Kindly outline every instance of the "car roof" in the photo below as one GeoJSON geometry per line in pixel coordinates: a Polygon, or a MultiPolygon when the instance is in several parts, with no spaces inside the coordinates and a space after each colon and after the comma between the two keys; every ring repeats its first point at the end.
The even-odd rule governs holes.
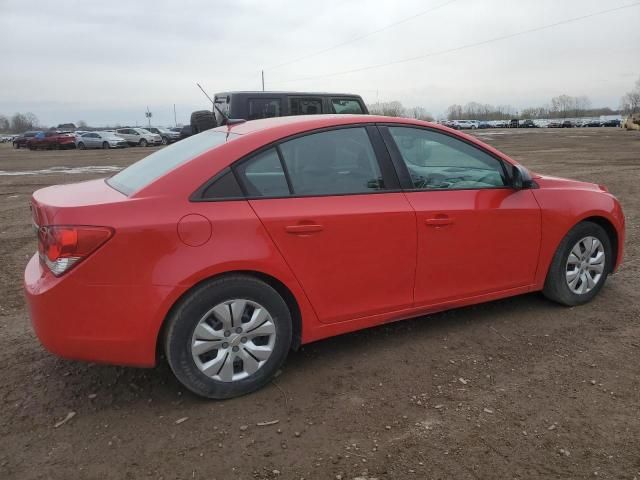
{"type": "Polygon", "coordinates": [[[295,91],[262,91],[249,90],[245,91],[231,91],[219,92],[215,94],[216,96],[223,95],[247,94],[259,96],[278,95],[305,96],[312,96],[316,95],[327,96],[339,96],[360,97],[362,96],[358,94],[346,93],[338,92],[340,93],[330,92],[317,92],[295,91]]]}

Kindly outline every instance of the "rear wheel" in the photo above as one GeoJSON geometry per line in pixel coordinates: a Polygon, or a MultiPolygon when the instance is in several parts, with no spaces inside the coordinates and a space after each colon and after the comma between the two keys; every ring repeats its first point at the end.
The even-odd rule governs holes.
{"type": "Polygon", "coordinates": [[[570,230],[558,247],[547,275],[543,292],[546,297],[559,303],[569,306],[581,305],[588,302],[594,298],[602,288],[612,268],[612,251],[611,242],[606,232],[600,225],[590,222],[582,222],[570,230]]]}
{"type": "Polygon", "coordinates": [[[105,141],[104,143],[103,141],[102,148],[105,149],[109,149],[109,143],[105,141]]]}
{"type": "Polygon", "coordinates": [[[141,139],[139,143],[140,146],[143,147],[147,147],[148,145],[148,143],[146,139],[141,139]]]}
{"type": "Polygon", "coordinates": [[[79,142],[78,145],[78,149],[84,150],[86,149],[86,145],[82,142],[79,142]]]}
{"type": "Polygon", "coordinates": [[[190,122],[192,129],[192,133],[195,134],[217,127],[216,119],[214,115],[211,111],[206,110],[204,111],[196,111],[191,114],[190,122]]]}
{"type": "Polygon", "coordinates": [[[285,301],[271,286],[254,277],[242,275],[236,275],[213,280],[197,287],[184,298],[168,317],[165,339],[165,351],[169,365],[178,379],[186,388],[199,395],[214,399],[231,398],[257,390],[267,384],[284,361],[290,348],[292,332],[290,311],[285,301]]]}

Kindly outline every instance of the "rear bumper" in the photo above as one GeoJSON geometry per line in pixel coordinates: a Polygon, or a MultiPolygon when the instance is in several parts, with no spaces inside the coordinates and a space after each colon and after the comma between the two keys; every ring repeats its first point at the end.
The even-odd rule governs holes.
{"type": "Polygon", "coordinates": [[[83,264],[58,279],[42,266],[36,253],[25,268],[24,285],[28,309],[35,332],[44,347],[51,352],[63,358],[113,364],[147,367],[155,365],[157,332],[152,325],[158,325],[159,306],[166,299],[169,287],[129,285],[92,285],[81,282],[83,264]]]}

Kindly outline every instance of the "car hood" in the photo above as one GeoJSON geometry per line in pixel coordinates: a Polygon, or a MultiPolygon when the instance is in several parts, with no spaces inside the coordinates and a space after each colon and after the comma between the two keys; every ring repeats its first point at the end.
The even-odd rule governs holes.
{"type": "Polygon", "coordinates": [[[549,189],[569,189],[590,190],[603,192],[607,192],[607,189],[603,186],[593,183],[558,177],[540,174],[532,172],[532,178],[537,183],[540,188],[549,189]]]}

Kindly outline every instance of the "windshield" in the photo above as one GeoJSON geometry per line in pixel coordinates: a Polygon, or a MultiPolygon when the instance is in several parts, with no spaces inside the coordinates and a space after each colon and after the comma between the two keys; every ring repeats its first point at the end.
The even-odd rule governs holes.
{"type": "Polygon", "coordinates": [[[175,143],[153,153],[123,170],[107,180],[108,185],[125,194],[129,195],[145,187],[171,170],[180,165],[213,148],[233,139],[238,135],[231,133],[209,130],[175,143]]]}

